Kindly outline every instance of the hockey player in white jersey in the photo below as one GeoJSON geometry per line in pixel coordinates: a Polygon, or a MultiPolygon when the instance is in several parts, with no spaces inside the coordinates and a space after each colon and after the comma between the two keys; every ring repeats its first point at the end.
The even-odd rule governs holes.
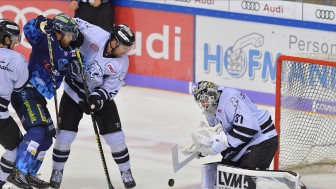
{"type": "Polygon", "coordinates": [[[121,88],[123,80],[128,71],[129,61],[127,53],[133,49],[135,38],[134,34],[128,26],[123,24],[113,27],[110,34],[99,27],[78,18],[75,18],[80,31],[76,46],[80,46],[80,51],[83,57],[83,64],[85,72],[86,83],[89,90],[88,102],[86,102],[86,95],[84,91],[82,78],[78,77],[71,79],[65,79],[64,93],[60,103],[60,115],[61,121],[59,127],[60,131],[57,135],[53,151],[53,169],[50,181],[50,186],[54,188],[59,188],[61,184],[64,167],[70,153],[70,147],[75,138],[78,131],[79,123],[84,113],[94,112],[94,116],[97,121],[100,135],[102,135],[106,142],[110,147],[112,155],[119,168],[125,188],[133,188],[136,184],[131,173],[130,162],[130,158],[118,112],[117,107],[113,99],[121,88]]]}
{"type": "Polygon", "coordinates": [[[204,145],[209,147],[213,153],[203,154],[204,155],[212,154],[210,155],[222,154],[222,163],[226,165],[247,169],[255,169],[264,170],[268,169],[278,146],[278,136],[271,117],[268,111],[260,109],[256,106],[250,98],[240,91],[230,88],[218,86],[210,81],[200,81],[193,91],[194,97],[199,106],[203,109],[210,127],[213,127],[219,124],[221,125],[222,129],[221,131],[209,138],[209,140],[203,140],[204,145]],[[223,138],[226,140],[217,140],[223,138]]]}
{"type": "Polygon", "coordinates": [[[0,144],[4,147],[5,151],[1,158],[0,163],[0,189],[4,185],[9,175],[12,171],[16,157],[16,152],[17,146],[22,139],[22,134],[18,126],[12,117],[9,115],[8,108],[11,98],[11,93],[15,90],[19,90],[26,82],[29,76],[28,71],[28,64],[25,59],[23,55],[13,50],[15,45],[19,44],[21,39],[20,28],[16,23],[10,20],[6,19],[0,19],[0,89],[0,144]]]}

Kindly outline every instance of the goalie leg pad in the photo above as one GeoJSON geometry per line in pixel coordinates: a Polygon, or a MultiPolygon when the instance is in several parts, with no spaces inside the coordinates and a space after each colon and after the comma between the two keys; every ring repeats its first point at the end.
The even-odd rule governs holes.
{"type": "Polygon", "coordinates": [[[22,134],[18,126],[12,117],[9,117],[7,122],[3,129],[0,132],[0,144],[6,149],[11,151],[14,150],[21,141],[22,139],[22,134]]]}
{"type": "Polygon", "coordinates": [[[202,189],[216,189],[217,175],[217,167],[218,163],[212,163],[208,164],[205,164],[202,169],[202,189]]]}

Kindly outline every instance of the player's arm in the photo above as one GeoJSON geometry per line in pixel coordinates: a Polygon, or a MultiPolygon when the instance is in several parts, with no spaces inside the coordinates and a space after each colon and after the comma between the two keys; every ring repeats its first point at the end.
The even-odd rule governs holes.
{"type": "Polygon", "coordinates": [[[36,18],[34,18],[30,20],[24,25],[23,30],[26,38],[31,45],[34,46],[40,43],[41,40],[44,34],[50,34],[53,29],[53,25],[52,20],[41,15],[36,18]]]}
{"type": "Polygon", "coordinates": [[[13,78],[14,84],[14,90],[16,91],[20,91],[24,86],[24,85],[27,81],[29,76],[28,65],[28,64],[23,56],[21,55],[19,59],[15,62],[17,63],[15,67],[16,70],[15,74],[11,76],[15,77],[13,78]]]}
{"type": "Polygon", "coordinates": [[[233,148],[232,150],[251,141],[254,136],[258,133],[260,129],[257,121],[253,113],[246,103],[242,100],[241,101],[238,97],[234,99],[237,101],[235,109],[228,110],[226,110],[231,112],[230,115],[232,118],[230,124],[231,128],[227,130],[227,136],[228,142],[233,148]]]}

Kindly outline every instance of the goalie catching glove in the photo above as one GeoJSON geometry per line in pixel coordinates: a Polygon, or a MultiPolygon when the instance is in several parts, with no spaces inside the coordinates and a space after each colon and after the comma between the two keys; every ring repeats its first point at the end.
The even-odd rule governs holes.
{"type": "Polygon", "coordinates": [[[214,155],[216,155],[220,153],[229,147],[225,133],[222,131],[222,127],[219,125],[215,127],[211,127],[207,126],[204,122],[201,122],[200,127],[200,128],[192,133],[192,138],[193,142],[188,144],[182,149],[182,153],[187,154],[185,155],[190,154],[196,151],[200,152],[201,156],[214,155]]]}

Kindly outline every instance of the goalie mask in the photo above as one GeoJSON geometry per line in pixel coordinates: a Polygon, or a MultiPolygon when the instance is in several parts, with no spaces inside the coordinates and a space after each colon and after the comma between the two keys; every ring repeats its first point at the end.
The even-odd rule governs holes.
{"type": "Polygon", "coordinates": [[[212,82],[208,81],[200,81],[195,88],[194,87],[193,93],[195,100],[200,107],[204,110],[212,110],[216,109],[218,104],[220,93],[218,90],[218,86],[212,82]]]}

